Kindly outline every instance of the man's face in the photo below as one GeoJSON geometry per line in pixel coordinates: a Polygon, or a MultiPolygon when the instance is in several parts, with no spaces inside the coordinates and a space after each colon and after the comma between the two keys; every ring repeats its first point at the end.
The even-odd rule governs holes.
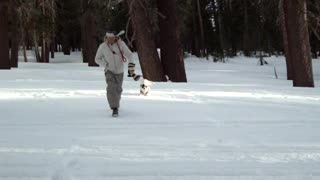
{"type": "Polygon", "coordinates": [[[116,39],[115,35],[114,37],[107,37],[107,40],[109,44],[111,44],[115,43],[116,39]]]}

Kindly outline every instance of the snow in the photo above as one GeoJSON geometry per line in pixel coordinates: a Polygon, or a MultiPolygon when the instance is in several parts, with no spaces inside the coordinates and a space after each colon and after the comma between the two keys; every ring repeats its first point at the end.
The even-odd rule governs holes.
{"type": "MultiPolygon", "coordinates": [[[[292,88],[292,82],[286,80],[284,57],[271,57],[266,60],[271,64],[263,67],[257,65],[257,59],[241,57],[230,59],[225,63],[217,63],[192,57],[185,59],[189,83],[154,83],[149,96],[138,96],[140,84],[125,76],[124,89],[121,103],[120,116],[113,119],[106,103],[104,74],[102,68],[89,67],[81,63],[81,54],[77,52],[68,57],[58,53],[56,59],[52,59],[50,64],[26,63],[21,62],[18,69],[0,72],[0,180],[7,180],[192,180],[318,180],[320,176],[320,88],[292,88]],[[277,69],[280,79],[274,79],[273,64],[277,69]]],[[[314,70],[316,86],[320,86],[320,60],[314,60],[314,70]]]]}

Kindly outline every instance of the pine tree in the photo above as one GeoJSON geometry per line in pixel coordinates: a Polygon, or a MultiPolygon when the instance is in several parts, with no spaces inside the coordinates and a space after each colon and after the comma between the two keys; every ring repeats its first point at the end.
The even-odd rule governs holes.
{"type": "Polygon", "coordinates": [[[95,19],[94,14],[94,5],[92,1],[88,0],[82,0],[82,10],[81,14],[82,14],[81,20],[81,24],[82,50],[84,62],[88,62],[89,67],[90,66],[98,66],[95,62],[95,56],[97,49],[97,28],[95,19]]]}
{"type": "Polygon", "coordinates": [[[311,53],[309,39],[308,26],[306,12],[307,12],[306,5],[306,0],[300,0],[294,1],[288,0],[284,0],[285,18],[286,29],[288,41],[288,45],[290,56],[292,60],[293,64],[293,86],[298,87],[314,87],[311,53]]]}
{"type": "Polygon", "coordinates": [[[129,8],[129,12],[132,22],[136,39],[135,40],[141,67],[143,74],[144,78],[153,81],[166,81],[165,75],[161,64],[159,56],[157,52],[157,48],[153,34],[153,32],[148,15],[146,7],[148,7],[148,0],[142,0],[138,1],[132,0],[127,0],[129,8]]]}

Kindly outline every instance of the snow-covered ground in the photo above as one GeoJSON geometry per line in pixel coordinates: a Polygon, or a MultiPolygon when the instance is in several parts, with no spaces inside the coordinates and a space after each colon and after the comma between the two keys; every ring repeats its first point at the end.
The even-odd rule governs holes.
{"type": "MultiPolygon", "coordinates": [[[[0,180],[155,180],[320,180],[320,88],[292,88],[292,82],[286,81],[284,58],[267,58],[269,63],[276,65],[280,79],[275,79],[272,65],[262,67],[257,65],[257,59],[240,57],[228,60],[225,64],[192,58],[185,59],[189,84],[155,83],[149,96],[138,96],[139,84],[125,76],[124,89],[119,118],[112,118],[106,102],[104,74],[102,68],[90,68],[81,63],[81,53],[76,53],[71,56],[58,55],[50,64],[20,63],[19,68],[8,71],[0,71],[0,180]]],[[[316,85],[320,87],[320,60],[314,60],[314,70],[316,85]]]]}

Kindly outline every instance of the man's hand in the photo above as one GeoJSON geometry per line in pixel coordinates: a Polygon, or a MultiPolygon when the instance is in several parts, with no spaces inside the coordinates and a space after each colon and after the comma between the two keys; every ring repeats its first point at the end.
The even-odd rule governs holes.
{"type": "Polygon", "coordinates": [[[133,63],[129,63],[128,66],[128,77],[134,77],[135,73],[134,74],[135,68],[135,64],[133,63]]]}

